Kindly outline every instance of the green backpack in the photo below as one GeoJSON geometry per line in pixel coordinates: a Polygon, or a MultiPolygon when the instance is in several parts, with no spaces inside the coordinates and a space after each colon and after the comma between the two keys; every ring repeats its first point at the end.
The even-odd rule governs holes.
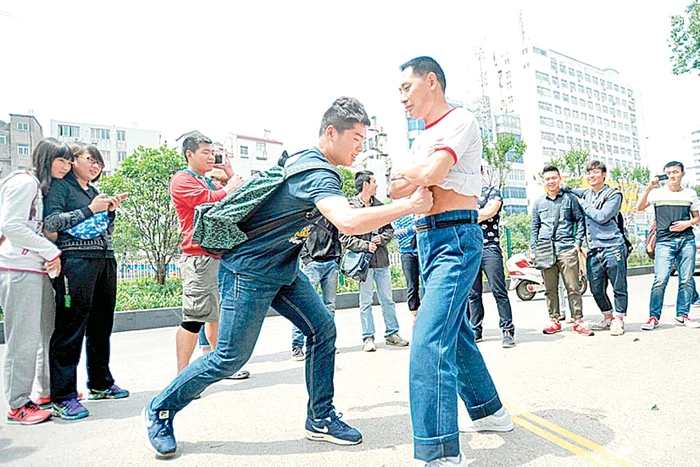
{"type": "Polygon", "coordinates": [[[342,177],[338,169],[328,162],[294,162],[285,168],[285,164],[288,159],[309,151],[309,150],[296,153],[290,156],[284,151],[277,164],[266,171],[256,174],[239,185],[222,200],[212,203],[205,203],[195,208],[193,241],[199,244],[203,250],[213,254],[223,254],[241,243],[261,235],[287,223],[302,218],[311,219],[317,215],[317,209],[281,217],[253,230],[245,232],[237,225],[250,219],[262,205],[286,180],[294,175],[310,170],[321,169],[331,170],[342,182],[342,177]]]}

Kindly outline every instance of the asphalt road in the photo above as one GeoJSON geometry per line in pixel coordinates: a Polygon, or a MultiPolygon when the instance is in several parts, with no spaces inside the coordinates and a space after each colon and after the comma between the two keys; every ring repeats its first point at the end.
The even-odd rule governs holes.
{"type": "MultiPolygon", "coordinates": [[[[176,417],[175,424],[179,455],[168,461],[157,460],[145,447],[139,414],[145,403],[171,380],[175,373],[174,328],[113,334],[112,369],[118,384],[133,391],[130,398],[118,401],[85,402],[92,415],[77,422],[53,421],[32,427],[0,425],[0,464],[12,466],[244,466],[417,466],[422,464],[413,460],[407,384],[409,351],[379,344],[377,353],[362,353],[358,309],[337,312],[338,344],[335,403],[347,422],[363,431],[364,443],[347,448],[304,439],[306,396],[302,363],[289,360],[290,324],[280,316],[267,319],[253,357],[246,367],[253,375],[249,380],[218,382],[176,417]]],[[[503,400],[512,410],[517,427],[512,433],[461,435],[463,450],[473,466],[583,466],[587,465],[700,466],[700,405],[698,401],[700,331],[673,325],[676,279],[671,279],[660,329],[643,333],[639,325],[646,320],[652,276],[630,277],[630,308],[626,335],[616,338],[602,331],[593,337],[577,336],[568,330],[550,337],[540,332],[548,320],[543,296],[523,303],[511,292],[518,344],[514,349],[501,349],[495,305],[491,296],[485,295],[486,315],[485,341],[480,345],[503,400]]],[[[397,305],[403,336],[410,338],[411,318],[404,303],[397,305]]],[[[591,321],[600,317],[589,293],[584,298],[584,313],[591,321]]],[[[383,326],[380,310],[375,306],[376,327],[381,333],[383,326]]],[[[80,386],[84,389],[85,373],[81,367],[80,386]]],[[[2,397],[0,411],[7,412],[6,401],[2,397]]]]}

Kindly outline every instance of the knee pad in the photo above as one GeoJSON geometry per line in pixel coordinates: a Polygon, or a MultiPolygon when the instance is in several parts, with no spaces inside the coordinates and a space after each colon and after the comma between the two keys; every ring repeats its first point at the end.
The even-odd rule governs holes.
{"type": "Polygon", "coordinates": [[[191,333],[195,334],[199,333],[200,329],[204,326],[204,323],[200,322],[192,321],[184,321],[181,323],[181,327],[187,331],[191,333]]]}

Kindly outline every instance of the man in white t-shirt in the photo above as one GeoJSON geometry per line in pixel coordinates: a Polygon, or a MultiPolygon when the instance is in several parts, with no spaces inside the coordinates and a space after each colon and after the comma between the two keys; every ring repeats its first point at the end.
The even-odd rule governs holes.
{"type": "Polygon", "coordinates": [[[410,364],[410,402],[414,441],[414,456],[431,466],[467,466],[465,456],[460,453],[458,419],[458,395],[464,402],[471,418],[465,425],[464,431],[510,431],[514,427],[509,415],[502,404],[479,349],[465,311],[469,292],[480,267],[483,248],[482,228],[478,224],[477,198],[481,195],[481,170],[482,142],[478,123],[472,113],[465,109],[449,107],[444,94],[446,83],[444,72],[437,62],[429,57],[418,57],[401,66],[401,102],[412,118],[425,120],[425,129],[414,141],[407,161],[395,164],[390,191],[392,198],[406,197],[419,190],[431,190],[434,203],[428,214],[416,218],[415,229],[417,233],[420,268],[424,283],[424,293],[415,324],[410,364]]]}
{"type": "Polygon", "coordinates": [[[664,165],[664,172],[667,177],[666,187],[659,187],[660,181],[659,177],[654,177],[640,197],[636,207],[637,211],[642,211],[651,205],[654,206],[656,225],[655,275],[650,298],[650,316],[647,322],[641,326],[643,330],[654,330],[658,325],[663,305],[664,293],[674,264],[677,264],[679,288],[676,303],[676,323],[691,328],[700,328],[700,324],[688,317],[694,288],[693,275],[695,267],[696,245],[692,227],[700,222],[698,211],[700,207],[696,191],[681,187],[681,182],[684,175],[684,167],[681,162],[673,161],[664,165]]]}

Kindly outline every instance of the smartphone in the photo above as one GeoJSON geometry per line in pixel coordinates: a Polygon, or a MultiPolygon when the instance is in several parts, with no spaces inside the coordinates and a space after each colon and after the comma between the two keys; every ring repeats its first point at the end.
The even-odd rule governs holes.
{"type": "Polygon", "coordinates": [[[223,163],[223,154],[222,154],[218,153],[220,154],[215,154],[215,164],[218,165],[224,164],[223,163]]]}
{"type": "Polygon", "coordinates": [[[669,178],[667,174],[661,174],[656,176],[659,180],[660,181],[664,181],[669,179],[667,178],[669,178]]]}

